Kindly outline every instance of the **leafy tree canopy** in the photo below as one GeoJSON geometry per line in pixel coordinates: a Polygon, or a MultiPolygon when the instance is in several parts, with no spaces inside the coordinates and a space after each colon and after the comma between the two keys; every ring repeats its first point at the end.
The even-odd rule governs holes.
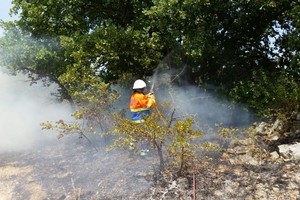
{"type": "MultiPolygon", "coordinates": [[[[228,92],[234,90],[231,94],[239,101],[246,102],[255,108],[254,104],[244,98],[244,90],[246,82],[255,86],[250,90],[256,90],[256,86],[262,88],[253,81],[253,76],[259,72],[263,72],[264,76],[268,76],[266,85],[271,85],[273,79],[288,80],[280,77],[287,77],[298,91],[299,85],[299,53],[300,43],[299,30],[300,6],[298,0],[261,0],[251,1],[239,0],[235,1],[225,0],[156,0],[148,1],[126,0],[122,1],[112,0],[103,0],[99,1],[85,0],[56,1],[48,0],[13,0],[13,13],[19,12],[20,18],[14,24],[5,22],[2,26],[8,31],[1,41],[1,48],[12,48],[1,55],[2,66],[8,66],[15,70],[29,68],[40,77],[54,75],[66,89],[76,91],[88,76],[95,76],[100,77],[107,82],[111,82],[133,76],[139,78],[150,75],[162,59],[178,48],[180,53],[172,55],[173,62],[168,63],[169,67],[182,68],[188,66],[184,72],[189,81],[199,85],[212,84],[219,86],[228,92]],[[9,44],[17,40],[26,42],[29,38],[35,41],[31,43],[22,43],[21,47],[9,44]],[[17,36],[13,36],[14,32],[8,30],[18,30],[17,36]],[[50,39],[52,45],[47,45],[50,39]]],[[[254,102],[259,101],[255,95],[250,97],[254,102]]]]}

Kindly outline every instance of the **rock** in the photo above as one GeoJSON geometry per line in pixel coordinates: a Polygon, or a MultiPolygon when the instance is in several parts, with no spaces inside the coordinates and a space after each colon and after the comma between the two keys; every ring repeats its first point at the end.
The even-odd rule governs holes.
{"type": "Polygon", "coordinates": [[[266,191],[267,189],[265,185],[261,183],[260,183],[256,185],[255,198],[256,199],[269,199],[267,198],[268,194],[267,196],[267,191],[266,191]]]}
{"type": "Polygon", "coordinates": [[[239,144],[245,146],[249,146],[253,144],[253,140],[250,138],[249,138],[239,141],[239,144]]]}
{"type": "Polygon", "coordinates": [[[229,148],[227,152],[231,154],[239,155],[244,154],[245,154],[249,151],[248,148],[249,147],[243,146],[239,146],[235,147],[230,149],[229,148]]]}
{"type": "Polygon", "coordinates": [[[280,158],[280,155],[275,151],[270,153],[271,159],[275,160],[280,158]]]}
{"type": "Polygon", "coordinates": [[[278,141],[281,137],[281,136],[277,131],[273,131],[275,132],[271,132],[273,133],[269,135],[268,140],[271,141],[278,141]]]}
{"type": "MultiPolygon", "coordinates": [[[[289,182],[287,188],[287,189],[291,191],[290,196],[293,197],[299,197],[300,192],[299,191],[299,184],[298,184],[294,182],[289,182]]],[[[295,199],[293,198],[292,198],[290,199],[295,199]]]]}
{"type": "Polygon", "coordinates": [[[231,158],[229,159],[230,163],[234,165],[238,165],[245,164],[252,165],[256,166],[260,164],[256,159],[249,155],[245,154],[246,155],[240,155],[233,158],[231,158]]]}
{"type": "Polygon", "coordinates": [[[284,126],[284,125],[283,121],[282,121],[278,119],[274,122],[274,123],[272,127],[269,132],[270,135],[273,131],[282,131],[284,126]]]}
{"type": "Polygon", "coordinates": [[[286,159],[291,159],[291,155],[289,145],[283,144],[284,145],[279,145],[278,147],[280,156],[281,156],[286,159]]]}
{"type": "Polygon", "coordinates": [[[254,197],[250,195],[249,195],[245,197],[245,200],[254,200],[254,197]]]}
{"type": "Polygon", "coordinates": [[[264,122],[261,122],[257,127],[256,125],[255,132],[258,134],[263,135],[267,134],[266,129],[266,128],[268,124],[264,122]]]}
{"type": "Polygon", "coordinates": [[[224,192],[220,190],[215,190],[214,193],[215,196],[220,197],[224,196],[224,192]]]}
{"type": "Polygon", "coordinates": [[[189,183],[187,178],[185,177],[181,177],[177,179],[178,184],[177,182],[178,186],[179,184],[179,188],[183,189],[187,189],[189,187],[189,183]]]}
{"type": "Polygon", "coordinates": [[[300,159],[300,143],[297,143],[295,144],[290,145],[286,144],[280,145],[278,146],[280,155],[284,158],[286,159],[299,161],[300,159]]]}
{"type": "Polygon", "coordinates": [[[293,182],[289,182],[287,188],[293,190],[299,189],[297,188],[300,186],[297,186],[299,185],[293,182]]]}
{"type": "Polygon", "coordinates": [[[238,182],[234,182],[230,180],[226,180],[225,182],[225,186],[224,186],[226,193],[230,194],[234,194],[236,190],[237,191],[238,189],[240,184],[238,182]]]}
{"type": "Polygon", "coordinates": [[[290,149],[292,153],[292,155],[295,161],[296,159],[296,161],[300,160],[300,143],[295,143],[297,144],[290,145],[290,149]]]}
{"type": "Polygon", "coordinates": [[[294,179],[297,183],[298,181],[299,186],[300,184],[300,173],[295,173],[294,175],[294,179]]]}

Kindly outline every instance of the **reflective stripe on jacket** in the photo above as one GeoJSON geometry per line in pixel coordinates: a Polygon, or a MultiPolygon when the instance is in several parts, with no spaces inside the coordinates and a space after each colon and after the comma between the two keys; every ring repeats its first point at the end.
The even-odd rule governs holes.
{"type": "Polygon", "coordinates": [[[152,108],[155,104],[155,99],[154,95],[146,95],[141,92],[134,92],[131,97],[130,102],[131,120],[134,122],[138,123],[142,123],[145,116],[150,114],[150,108],[152,108]]]}

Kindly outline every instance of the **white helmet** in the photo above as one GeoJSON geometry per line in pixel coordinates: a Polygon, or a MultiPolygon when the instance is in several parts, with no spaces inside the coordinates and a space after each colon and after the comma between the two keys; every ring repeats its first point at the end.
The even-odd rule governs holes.
{"type": "Polygon", "coordinates": [[[141,89],[146,87],[146,84],[143,80],[139,79],[135,81],[133,87],[133,89],[141,89]]]}

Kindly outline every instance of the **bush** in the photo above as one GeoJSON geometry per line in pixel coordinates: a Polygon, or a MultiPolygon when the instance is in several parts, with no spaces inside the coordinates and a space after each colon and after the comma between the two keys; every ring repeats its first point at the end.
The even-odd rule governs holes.
{"type": "Polygon", "coordinates": [[[240,81],[230,92],[230,96],[235,100],[239,102],[245,103],[250,106],[250,108],[254,109],[259,116],[270,118],[275,118],[279,115],[284,115],[288,116],[294,111],[299,109],[300,97],[300,85],[298,80],[288,73],[282,72],[274,74],[260,69],[253,72],[250,80],[240,81]]]}
{"type": "Polygon", "coordinates": [[[172,167],[176,169],[179,176],[182,175],[188,164],[188,161],[194,158],[194,149],[198,147],[198,145],[192,143],[193,139],[201,136],[201,132],[198,130],[193,130],[192,126],[194,122],[193,118],[189,117],[179,121],[174,121],[173,117],[175,110],[172,112],[162,112],[161,113],[157,106],[149,117],[145,118],[145,122],[142,124],[136,124],[118,114],[114,114],[114,129],[111,133],[119,136],[114,142],[114,144],[108,147],[108,151],[115,148],[129,148],[131,141],[141,142],[143,138],[147,138],[151,148],[156,149],[160,159],[160,171],[165,169],[166,160],[170,161],[172,167]],[[168,117],[167,114],[162,115],[162,113],[170,113],[168,117]]]}

